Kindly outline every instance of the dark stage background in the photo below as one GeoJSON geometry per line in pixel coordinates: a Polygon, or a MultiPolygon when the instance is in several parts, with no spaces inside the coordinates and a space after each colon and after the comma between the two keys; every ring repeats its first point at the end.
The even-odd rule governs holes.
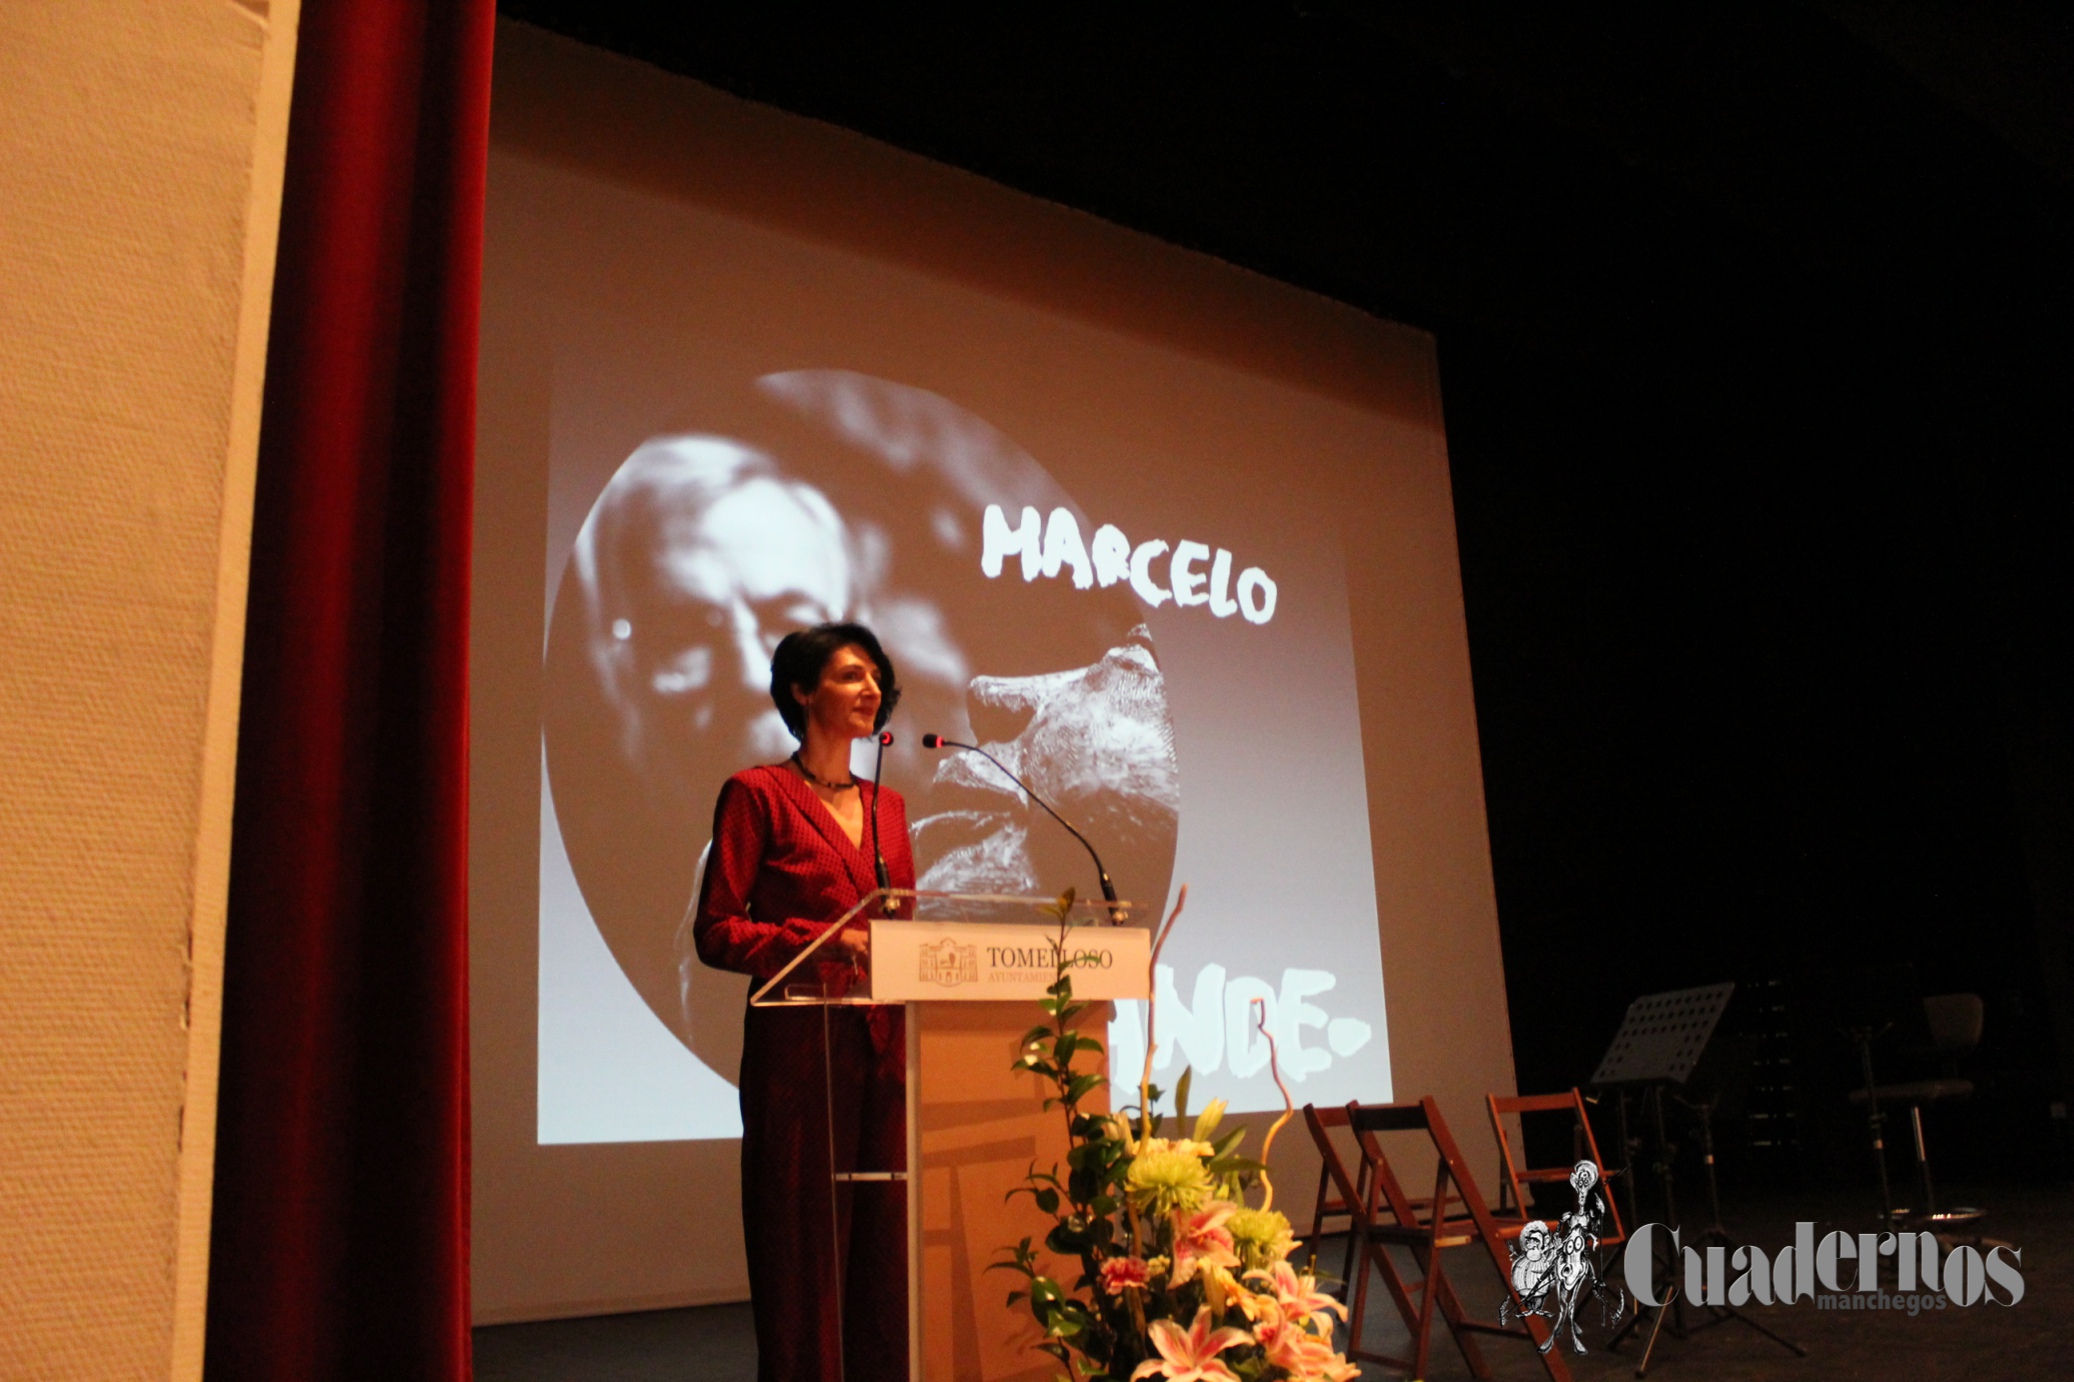
{"type": "Polygon", "coordinates": [[[1935,1122],[1947,1178],[2039,1178],[2068,1172],[2066,1098],[2074,1080],[2074,701],[2069,697],[2070,365],[2074,30],[2048,7],[1940,3],[1743,6],[1694,14],[1633,5],[1576,15],[1453,4],[1264,4],[1202,12],[984,11],[909,17],[767,5],[734,12],[600,0],[505,0],[502,12],[799,113],[817,117],[1436,333],[1440,351],[1514,1043],[1523,1091],[1585,1080],[1633,995],[1735,978],[1738,1069],[1772,1072],[1724,1113],[1732,1145],[1767,1111],[1781,1133],[1726,1160],[1731,1174],[1796,1182],[1862,1182],[1870,1171],[1841,1092],[1854,1058],[1837,1028],[1856,1008],[1952,990],[1980,991],[1989,1005],[1973,1106],[1935,1122]]]}

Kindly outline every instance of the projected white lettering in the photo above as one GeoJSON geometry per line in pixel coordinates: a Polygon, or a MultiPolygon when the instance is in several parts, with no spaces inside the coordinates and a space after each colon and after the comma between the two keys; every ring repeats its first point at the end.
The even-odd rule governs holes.
{"type": "Polygon", "coordinates": [[[1191,569],[1195,564],[1210,558],[1211,552],[1205,544],[1184,540],[1175,547],[1170,569],[1173,597],[1177,606],[1184,607],[1206,604],[1209,597],[1204,588],[1208,577],[1191,569]]]}
{"type": "Polygon", "coordinates": [[[1129,577],[1130,544],[1126,536],[1114,525],[1106,524],[1097,529],[1093,542],[1093,559],[1097,578],[1102,588],[1108,588],[1129,577]]]}
{"type": "Polygon", "coordinates": [[[990,579],[1002,576],[1007,558],[1018,557],[1024,581],[1056,577],[1069,568],[1075,588],[1110,587],[1124,580],[1149,608],[1158,608],[1171,600],[1178,608],[1205,607],[1220,620],[1238,612],[1249,624],[1264,625],[1275,616],[1278,585],[1260,567],[1247,567],[1238,574],[1234,600],[1231,551],[1188,539],[1172,545],[1158,538],[1134,546],[1114,524],[1104,524],[1095,530],[1091,545],[1083,543],[1077,520],[1069,509],[1055,508],[1045,520],[1034,507],[1023,506],[1017,525],[1011,528],[1001,504],[988,504],[982,517],[981,573],[990,579]],[[1169,553],[1165,585],[1158,580],[1153,565],[1169,553]]]}
{"type": "Polygon", "coordinates": [[[1155,539],[1141,544],[1133,551],[1130,566],[1130,582],[1133,589],[1150,607],[1156,608],[1171,598],[1166,589],[1153,582],[1150,572],[1150,563],[1168,550],[1168,543],[1155,539]]]}
{"type": "Polygon", "coordinates": [[[1024,581],[1033,581],[1043,566],[1040,547],[1040,518],[1035,508],[1024,506],[1019,526],[1011,531],[1000,505],[988,504],[982,518],[982,572],[991,579],[1002,575],[1004,558],[1012,553],[1020,556],[1024,581]]]}
{"type": "MultiPolygon", "coordinates": [[[[1229,977],[1223,965],[1206,964],[1197,972],[1188,1001],[1184,1001],[1172,967],[1160,964],[1155,971],[1158,1028],[1153,1063],[1155,1071],[1173,1068],[1177,1057],[1199,1077],[1223,1070],[1240,1079],[1262,1074],[1269,1062],[1269,1048],[1251,1020],[1251,1004],[1261,1003],[1283,1075],[1294,1083],[1331,1068],[1336,1058],[1349,1058],[1369,1044],[1375,1032],[1369,1023],[1356,1017],[1335,1017],[1308,1000],[1335,989],[1338,977],[1324,970],[1285,968],[1279,987],[1251,974],[1229,977]],[[1324,1046],[1304,1044],[1307,1033],[1313,1042],[1322,1033],[1324,1046]]],[[[1140,1003],[1119,1001],[1116,1040],[1135,1048],[1142,1059],[1143,1017],[1140,1003]]]]}
{"type": "Polygon", "coordinates": [[[1241,574],[1238,584],[1238,601],[1242,614],[1250,623],[1265,624],[1273,617],[1278,591],[1273,581],[1257,568],[1249,568],[1241,574]]]}
{"type": "Polygon", "coordinates": [[[1089,589],[1095,581],[1092,566],[1082,542],[1077,523],[1070,510],[1055,507],[1050,517],[1046,532],[1042,569],[1047,578],[1056,578],[1064,565],[1072,568],[1074,586],[1079,589],[1089,589]]]}
{"type": "Polygon", "coordinates": [[[1229,596],[1232,559],[1228,551],[1220,549],[1216,554],[1212,564],[1208,597],[1210,610],[1215,617],[1225,618],[1238,611],[1238,604],[1229,596]]]}

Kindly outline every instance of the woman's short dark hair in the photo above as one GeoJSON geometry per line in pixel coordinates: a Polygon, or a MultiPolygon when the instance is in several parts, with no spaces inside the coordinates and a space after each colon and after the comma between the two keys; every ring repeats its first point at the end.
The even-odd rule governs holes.
{"type": "Polygon", "coordinates": [[[773,654],[770,687],[770,697],[794,738],[804,741],[807,721],[805,707],[791,694],[794,687],[810,693],[818,686],[831,658],[844,647],[855,646],[863,650],[878,669],[881,701],[873,728],[883,729],[902,695],[893,663],[872,631],[858,622],[826,623],[785,635],[773,654]]]}

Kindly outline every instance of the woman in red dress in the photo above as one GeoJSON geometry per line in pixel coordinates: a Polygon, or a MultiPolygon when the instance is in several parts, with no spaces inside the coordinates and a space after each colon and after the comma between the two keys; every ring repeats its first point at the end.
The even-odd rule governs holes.
{"type": "MultiPolygon", "coordinates": [[[[898,1007],[749,1008],[740,1075],[743,1214],[761,1382],[895,1382],[908,1376],[905,1189],[899,1182],[864,1182],[844,1191],[831,1208],[831,1140],[836,1170],[901,1170],[905,1159],[905,1035],[898,1007]]],[[[851,745],[881,729],[900,696],[893,666],[871,631],[858,624],[829,624],[787,635],[773,656],[770,694],[801,747],[786,763],[744,770],[728,780],[720,795],[694,926],[696,948],[704,963],[767,981],[877,885],[874,849],[882,849],[891,886],[912,889],[915,878],[903,800],[851,776],[851,745]]],[[[817,952],[802,980],[818,979],[839,990],[867,970],[869,932],[855,924],[817,952]]]]}

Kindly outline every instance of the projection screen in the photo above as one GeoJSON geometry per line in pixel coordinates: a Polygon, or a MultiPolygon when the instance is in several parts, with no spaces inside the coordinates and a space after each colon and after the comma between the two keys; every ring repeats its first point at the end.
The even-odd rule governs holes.
{"type": "MultiPolygon", "coordinates": [[[[878,632],[906,686],[884,778],[906,796],[923,890],[1048,896],[1097,886],[1089,856],[997,767],[973,754],[923,751],[923,731],[986,747],[1093,841],[1125,898],[1162,913],[1184,879],[1193,901],[1157,972],[1160,1029],[1153,1067],[1243,1111],[1280,1105],[1249,1004],[1261,1003],[1287,1078],[1320,1103],[1386,1099],[1392,1089],[1343,562],[1322,458],[1351,463],[1378,445],[1374,423],[1339,405],[714,215],[533,169],[539,203],[583,209],[569,230],[607,265],[646,259],[665,284],[630,298],[609,272],[557,276],[570,310],[555,358],[543,731],[539,1137],[545,1143],[739,1136],[731,1078],[739,1057],[743,985],[697,961],[684,921],[719,785],[741,767],[784,760],[796,745],[768,696],[770,653],[784,631],[825,620],[860,619],[878,632]],[[1094,403],[1091,368],[1135,381],[1128,418],[1094,403]],[[882,347],[860,322],[897,313],[924,359],[882,347]],[[1259,420],[1244,450],[1212,409],[1259,420]]],[[[1109,1032],[1124,1067],[1144,1048],[1144,1005],[1127,1003],[1109,1032]]],[[[853,771],[869,777],[875,762],[860,744],[853,771]]]]}
{"type": "MultiPolygon", "coordinates": [[[[885,152],[831,172],[862,141],[742,107],[655,73],[632,82],[730,149],[629,158],[618,131],[539,133],[576,113],[560,83],[591,68],[598,101],[627,67],[508,26],[501,32],[485,317],[485,484],[509,464],[524,484],[478,501],[478,643],[533,650],[527,695],[477,689],[529,723],[537,812],[485,861],[483,814],[517,821],[521,762],[494,769],[510,790],[477,795],[478,880],[532,871],[531,1062],[479,1051],[497,1131],[542,1149],[731,1142],[746,980],[699,964],[687,927],[718,788],[731,772],[793,751],[767,693],[770,649],[792,627],[855,618],[878,631],[906,686],[883,776],[906,797],[922,888],[997,893],[1094,892],[1095,871],[1080,846],[983,758],[922,748],[925,731],[988,747],[1096,844],[1125,899],[1163,913],[1186,883],[1188,909],[1158,969],[1155,1079],[1192,1069],[1197,1098],[1224,1097],[1236,1113],[1282,1108],[1253,1013],[1263,1013],[1295,1101],[1338,1104],[1426,1092],[1393,1079],[1392,1024],[1402,1000],[1462,938],[1387,953],[1378,899],[1399,899],[1401,927],[1430,926],[1434,890],[1462,889],[1469,962],[1492,987],[1474,1015],[1498,1026],[1490,1087],[1510,1083],[1430,340],[1376,322],[1389,347],[1360,362],[1320,359],[1324,379],[1379,372],[1419,418],[1306,382],[1303,336],[1282,326],[1273,370],[1190,334],[1188,294],[1139,279],[1082,217],[1047,243],[1073,242],[1184,328],[1152,331],[1085,305],[1090,274],[1017,241],[997,246],[1013,274],[988,282],[988,219],[1067,214],[885,152]],[[1391,777],[1392,745],[1439,735],[1454,757],[1391,777]],[[874,217],[931,222],[943,252],[854,229],[874,217]],[[1437,800],[1448,823],[1440,850],[1418,842],[1437,800]],[[817,197],[862,210],[849,231],[833,227],[817,197]],[[1380,861],[1434,878],[1378,877],[1380,861]]],[[[1113,1064],[1135,1070],[1147,1044],[1145,1005],[1122,1003],[1109,1033],[1113,1064]]],[[[671,1294],[603,1287],[597,1302],[660,1303],[671,1294]]],[[[517,976],[502,950],[486,969],[517,976]]]]}

